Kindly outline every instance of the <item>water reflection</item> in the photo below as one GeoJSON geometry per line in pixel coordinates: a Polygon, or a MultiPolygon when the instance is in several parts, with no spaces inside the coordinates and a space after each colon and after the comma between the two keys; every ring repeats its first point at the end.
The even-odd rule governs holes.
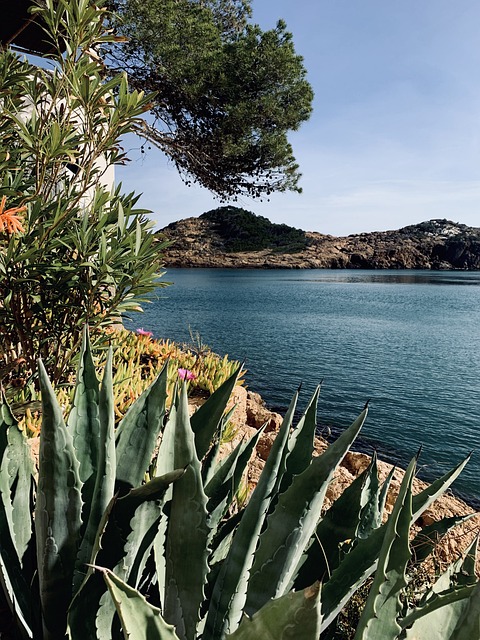
{"type": "Polygon", "coordinates": [[[345,270],[315,270],[306,274],[306,277],[294,278],[306,282],[361,283],[400,284],[422,284],[445,285],[469,285],[480,286],[480,273],[476,272],[410,271],[405,270],[397,271],[382,270],[381,272],[360,270],[359,271],[345,270]]]}

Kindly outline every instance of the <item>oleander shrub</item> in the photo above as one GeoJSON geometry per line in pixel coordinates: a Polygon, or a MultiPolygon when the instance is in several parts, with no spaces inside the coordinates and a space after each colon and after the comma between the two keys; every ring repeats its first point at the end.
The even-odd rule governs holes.
{"type": "Polygon", "coordinates": [[[4,386],[27,387],[36,373],[36,359],[41,355],[53,382],[65,381],[74,370],[72,359],[78,353],[83,326],[88,322],[94,341],[101,342],[105,334],[102,328],[116,323],[126,314],[138,308],[160,283],[162,246],[145,211],[137,206],[138,196],[124,193],[106,177],[112,166],[127,161],[121,145],[122,137],[134,129],[149,106],[151,97],[129,89],[126,74],[121,74],[105,82],[103,64],[97,53],[101,45],[115,40],[107,25],[108,14],[102,1],[72,0],[39,0],[33,3],[34,17],[43,29],[45,39],[52,46],[49,54],[40,67],[8,48],[0,50],[0,371],[4,386]]]}

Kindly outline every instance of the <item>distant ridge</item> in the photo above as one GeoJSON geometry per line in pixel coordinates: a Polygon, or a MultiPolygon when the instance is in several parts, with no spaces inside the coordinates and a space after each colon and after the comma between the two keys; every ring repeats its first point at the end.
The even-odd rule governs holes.
{"type": "Polygon", "coordinates": [[[192,217],[170,224],[159,232],[173,243],[164,253],[164,265],[174,267],[285,268],[343,268],[388,269],[480,270],[480,229],[442,219],[436,219],[390,231],[356,234],[343,237],[336,237],[315,232],[307,232],[282,224],[272,223],[266,218],[236,207],[221,207],[196,217],[192,217]]]}

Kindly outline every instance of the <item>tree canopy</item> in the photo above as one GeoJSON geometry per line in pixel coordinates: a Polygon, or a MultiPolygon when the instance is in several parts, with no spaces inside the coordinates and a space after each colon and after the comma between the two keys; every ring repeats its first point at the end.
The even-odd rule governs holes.
{"type": "Polygon", "coordinates": [[[128,41],[114,45],[106,58],[110,71],[126,70],[133,88],[157,92],[151,107],[152,118],[138,132],[169,155],[187,183],[196,181],[226,200],[242,194],[257,197],[276,191],[300,190],[298,183],[300,175],[287,134],[309,118],[312,108],[313,92],[307,80],[302,57],[296,54],[292,38],[284,22],[279,21],[275,28],[265,31],[249,21],[251,0],[110,0],[114,12],[112,28],[128,41]]]}

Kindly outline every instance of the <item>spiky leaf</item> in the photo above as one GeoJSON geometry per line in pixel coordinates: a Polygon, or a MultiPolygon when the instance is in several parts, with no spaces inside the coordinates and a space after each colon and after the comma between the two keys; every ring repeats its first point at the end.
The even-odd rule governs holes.
{"type": "Polygon", "coordinates": [[[79,476],[79,465],[74,452],[72,438],[64,423],[62,413],[42,362],[39,361],[39,376],[42,393],[42,403],[43,419],[40,440],[39,465],[39,475],[35,513],[35,526],[39,583],[45,640],[61,637],[66,628],[66,614],[72,595],[72,582],[81,524],[81,482],[79,476]]]}
{"type": "Polygon", "coordinates": [[[246,612],[251,615],[271,597],[277,597],[284,594],[288,588],[303,553],[316,528],[327,489],[336,469],[361,429],[367,414],[367,407],[346,431],[320,456],[314,458],[304,472],[294,478],[287,490],[280,496],[275,511],[267,518],[267,526],[260,538],[260,543],[251,572],[246,607],[246,612]]]}
{"type": "Polygon", "coordinates": [[[311,543],[300,562],[301,567],[295,580],[295,589],[305,588],[317,580],[326,581],[337,567],[345,552],[342,548],[349,545],[355,538],[361,521],[362,509],[369,500],[375,500],[376,496],[371,496],[370,489],[372,476],[377,474],[375,461],[373,458],[369,465],[341,494],[332,504],[320,521],[312,538],[311,543]]]}
{"type": "Polygon", "coordinates": [[[301,591],[295,593],[290,592],[279,598],[268,602],[251,618],[245,617],[236,631],[232,634],[226,636],[226,640],[318,640],[320,632],[321,621],[320,604],[320,583],[301,591]]]}
{"type": "Polygon", "coordinates": [[[407,583],[406,576],[406,567],[410,558],[409,537],[410,526],[412,519],[412,497],[411,490],[416,464],[415,457],[406,470],[394,508],[387,522],[383,543],[380,552],[376,574],[356,631],[355,640],[395,640],[401,631],[401,627],[398,621],[402,607],[401,594],[407,583]]]}
{"type": "Polygon", "coordinates": [[[276,481],[284,454],[298,398],[298,390],[292,400],[270,452],[259,480],[246,507],[232,542],[228,555],[224,561],[214,586],[202,640],[213,640],[237,628],[241,618],[246,600],[248,579],[260,533],[272,498],[271,493],[276,481]]]}
{"type": "MultiPolygon", "coordinates": [[[[337,569],[333,571],[329,580],[324,584],[322,592],[322,630],[329,626],[352,595],[374,571],[376,567],[386,528],[385,524],[373,531],[367,539],[358,541],[355,547],[345,556],[337,569]]],[[[467,456],[462,462],[421,492],[412,497],[412,521],[416,520],[453,482],[458,476],[471,456],[467,456]]]]}
{"type": "Polygon", "coordinates": [[[88,511],[88,520],[84,535],[81,541],[77,559],[77,568],[74,578],[74,593],[79,588],[86,574],[86,564],[90,562],[98,528],[103,515],[109,503],[113,496],[115,480],[114,410],[112,371],[112,351],[109,350],[101,388],[99,392],[98,403],[99,403],[98,426],[99,430],[97,442],[98,450],[95,455],[96,463],[94,488],[91,498],[91,505],[88,511]]]}
{"type": "Polygon", "coordinates": [[[174,484],[170,512],[167,539],[166,566],[166,588],[164,606],[164,616],[167,621],[174,625],[181,640],[193,640],[196,634],[208,571],[207,559],[209,530],[207,524],[206,496],[203,489],[200,463],[197,457],[193,432],[190,425],[186,383],[182,387],[176,421],[174,458],[176,467],[185,467],[185,474],[174,484]]]}
{"type": "Polygon", "coordinates": [[[172,625],[167,624],[161,616],[161,611],[149,604],[143,596],[116,576],[113,572],[97,567],[101,571],[121,621],[125,640],[179,640],[172,625]]]}
{"type": "Polygon", "coordinates": [[[116,476],[117,481],[122,491],[140,485],[149,466],[160,434],[163,427],[163,420],[166,410],[168,362],[166,363],[155,381],[150,386],[130,408],[117,429],[116,444],[116,457],[117,461],[116,476]]]}
{"type": "Polygon", "coordinates": [[[191,417],[191,427],[195,435],[195,443],[198,459],[201,460],[207,452],[218,430],[228,402],[242,369],[241,365],[207,400],[191,417]]]}

